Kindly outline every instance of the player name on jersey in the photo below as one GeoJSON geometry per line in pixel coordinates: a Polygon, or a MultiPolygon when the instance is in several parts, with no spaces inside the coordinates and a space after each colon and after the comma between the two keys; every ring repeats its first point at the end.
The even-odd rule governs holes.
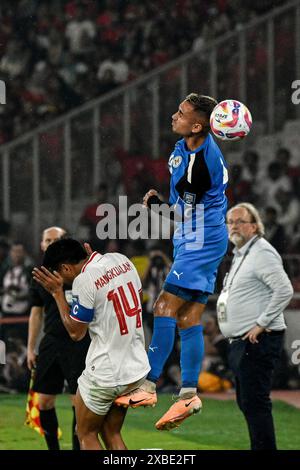
{"type": "Polygon", "coordinates": [[[132,270],[132,268],[129,262],[127,262],[120,265],[116,266],[111,269],[107,271],[107,273],[96,280],[95,283],[96,288],[99,289],[106,285],[110,282],[110,280],[119,276],[119,275],[127,273],[127,272],[132,270]]]}

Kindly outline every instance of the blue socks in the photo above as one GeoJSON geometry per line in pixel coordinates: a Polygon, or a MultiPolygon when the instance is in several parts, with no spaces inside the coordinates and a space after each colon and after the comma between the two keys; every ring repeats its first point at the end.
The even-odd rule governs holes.
{"type": "MultiPolygon", "coordinates": [[[[181,348],[180,361],[182,380],[182,388],[197,388],[204,352],[203,328],[201,324],[185,329],[180,329],[179,332],[181,340],[181,348]]],[[[150,381],[156,383],[161,375],[164,366],[169,356],[173,349],[175,337],[176,319],[167,317],[154,317],[154,323],[153,334],[151,343],[149,347],[148,356],[151,368],[147,378],[150,381]]]]}
{"type": "Polygon", "coordinates": [[[180,329],[179,332],[181,340],[181,348],[180,361],[182,381],[182,388],[197,388],[200,371],[204,354],[204,348],[203,329],[202,325],[198,325],[185,329],[180,329]]]}
{"type": "Polygon", "coordinates": [[[149,347],[148,354],[148,358],[150,363],[151,369],[148,375],[147,379],[152,382],[156,383],[161,375],[163,368],[169,356],[173,349],[175,337],[176,322],[176,318],[164,317],[155,317],[154,320],[153,333],[151,343],[149,347]]]}

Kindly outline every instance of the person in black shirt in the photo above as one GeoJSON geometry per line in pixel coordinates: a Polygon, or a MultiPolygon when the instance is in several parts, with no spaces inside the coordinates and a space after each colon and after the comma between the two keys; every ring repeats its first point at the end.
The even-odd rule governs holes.
{"type": "MultiPolygon", "coordinates": [[[[41,425],[45,433],[45,438],[49,450],[59,450],[59,444],[57,435],[58,423],[55,407],[56,395],[62,393],[65,379],[69,387],[73,409],[72,442],[73,450],[80,450],[79,442],[75,430],[76,424],[74,403],[77,386],[77,380],[85,366],[85,360],[90,341],[88,333],[79,343],[72,341],[61,320],[55,299],[41,286],[33,281],[30,289],[31,305],[29,324],[27,354],[27,364],[30,370],[35,369],[33,390],[39,393],[39,404],[41,425]],[[44,335],[40,343],[37,355],[35,350],[44,322],[44,335]]],[[[41,247],[44,253],[50,244],[66,235],[66,231],[59,227],[49,227],[43,231],[41,247]]],[[[72,296],[71,291],[65,288],[65,294],[67,301],[71,301],[72,296]]]]}
{"type": "Polygon", "coordinates": [[[278,215],[276,208],[270,206],[265,208],[265,214],[264,222],[265,230],[265,237],[274,248],[281,254],[287,250],[288,242],[285,231],[283,225],[279,224],[277,219],[278,215]]]}

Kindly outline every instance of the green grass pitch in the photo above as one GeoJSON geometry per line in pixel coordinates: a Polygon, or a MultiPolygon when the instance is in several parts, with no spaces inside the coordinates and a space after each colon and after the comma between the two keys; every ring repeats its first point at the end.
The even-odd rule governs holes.
{"type": "MultiPolygon", "coordinates": [[[[159,403],[155,408],[129,410],[123,430],[124,439],[130,450],[155,448],[167,450],[214,450],[223,449],[232,450],[237,449],[241,450],[249,448],[248,434],[244,420],[234,401],[220,401],[209,399],[204,400],[202,413],[191,417],[183,423],[181,427],[170,432],[160,432],[155,429],[154,424],[168,408],[171,403],[171,396],[160,394],[159,403]]],[[[8,395],[0,394],[0,450],[9,450],[46,449],[44,439],[31,429],[24,426],[26,395],[8,395]]],[[[282,402],[275,401],[273,406],[278,448],[288,450],[300,450],[299,436],[300,428],[300,411],[282,402]]],[[[58,418],[63,434],[60,444],[62,450],[71,450],[71,425],[72,415],[69,397],[64,395],[58,397],[57,408],[58,418]]]]}

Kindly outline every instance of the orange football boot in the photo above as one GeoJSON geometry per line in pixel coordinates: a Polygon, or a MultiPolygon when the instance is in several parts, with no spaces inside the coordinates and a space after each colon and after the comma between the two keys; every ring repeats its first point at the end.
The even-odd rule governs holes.
{"type": "Polygon", "coordinates": [[[140,387],[127,394],[117,397],[114,403],[118,406],[128,407],[132,408],[136,408],[141,406],[148,407],[154,407],[157,402],[157,395],[155,389],[155,385],[148,381],[145,381],[140,387]]]}
{"type": "Polygon", "coordinates": [[[200,412],[202,408],[202,403],[200,399],[197,395],[191,395],[190,393],[186,393],[179,397],[176,401],[170,408],[155,425],[158,430],[170,430],[177,427],[187,418],[192,415],[200,412]]]}

